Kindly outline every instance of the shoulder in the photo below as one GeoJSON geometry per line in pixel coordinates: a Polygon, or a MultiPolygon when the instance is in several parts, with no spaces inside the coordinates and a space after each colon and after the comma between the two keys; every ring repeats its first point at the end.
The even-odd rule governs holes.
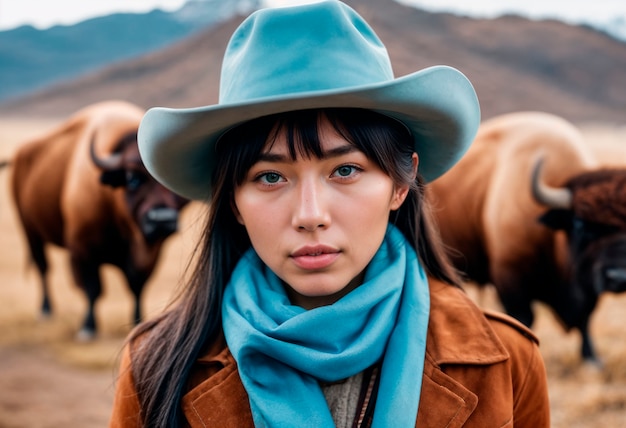
{"type": "Polygon", "coordinates": [[[456,363],[496,362],[505,360],[511,357],[516,358],[524,354],[528,356],[537,351],[538,339],[529,329],[508,315],[482,309],[476,305],[462,289],[431,278],[429,282],[431,305],[430,303],[429,340],[430,349],[437,361],[441,362],[456,363]]]}
{"type": "Polygon", "coordinates": [[[138,427],[142,425],[140,416],[141,412],[141,408],[135,385],[135,380],[132,373],[131,350],[131,344],[127,341],[122,351],[115,389],[114,399],[109,425],[111,428],[116,427],[138,427]]]}
{"type": "Polygon", "coordinates": [[[549,426],[549,405],[546,373],[537,338],[528,328],[506,314],[484,310],[477,306],[461,288],[430,279],[431,310],[427,340],[425,374],[429,381],[424,383],[428,389],[423,390],[419,408],[428,415],[426,402],[429,398],[438,416],[442,405],[440,387],[460,389],[458,394],[462,402],[469,396],[476,400],[474,409],[468,417],[467,426],[487,426],[497,420],[503,422],[515,420],[515,426],[549,426]],[[438,388],[429,388],[431,383],[438,388]]]}
{"type": "MultiPolygon", "coordinates": [[[[171,355],[175,355],[184,351],[175,346],[172,340],[164,340],[170,325],[163,322],[163,316],[150,322],[145,322],[136,327],[130,336],[131,338],[126,346],[129,360],[135,360],[139,357],[147,356],[149,358],[160,359],[163,353],[166,352],[171,355]]],[[[223,334],[220,330],[214,337],[207,341],[204,347],[200,352],[196,359],[196,365],[200,364],[213,367],[212,371],[216,371],[235,362],[227,347],[223,334]]]]}
{"type": "Polygon", "coordinates": [[[533,333],[531,329],[526,326],[516,319],[504,313],[491,310],[482,309],[483,313],[490,323],[492,327],[503,334],[511,333],[515,335],[520,335],[539,345],[539,338],[533,333]]]}

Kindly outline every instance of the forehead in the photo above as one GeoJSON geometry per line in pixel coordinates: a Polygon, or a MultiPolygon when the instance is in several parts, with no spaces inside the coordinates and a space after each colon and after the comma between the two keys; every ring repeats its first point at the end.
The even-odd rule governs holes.
{"type": "Polygon", "coordinates": [[[321,115],[318,120],[316,130],[309,126],[305,129],[296,128],[290,129],[284,124],[277,124],[270,134],[261,153],[271,153],[290,154],[293,158],[298,157],[304,157],[308,158],[312,156],[321,157],[326,153],[341,147],[351,147],[350,151],[356,150],[356,146],[349,140],[339,133],[332,124],[325,116],[321,115]]]}
{"type": "Polygon", "coordinates": [[[122,150],[122,155],[124,159],[124,164],[128,166],[132,166],[137,167],[143,166],[143,164],[137,144],[127,144],[122,150]]]}

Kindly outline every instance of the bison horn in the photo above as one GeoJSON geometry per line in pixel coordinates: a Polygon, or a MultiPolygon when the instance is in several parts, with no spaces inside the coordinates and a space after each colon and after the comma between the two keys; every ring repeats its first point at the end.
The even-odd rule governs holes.
{"type": "Polygon", "coordinates": [[[540,180],[541,171],[543,166],[543,159],[541,158],[534,163],[532,174],[532,192],[533,196],[537,202],[551,208],[560,209],[570,209],[572,205],[572,194],[570,190],[566,188],[557,188],[548,186],[540,180]]]}
{"type": "Polygon", "coordinates": [[[101,158],[96,155],[95,150],[95,136],[90,143],[90,155],[93,162],[96,166],[103,170],[112,170],[119,169],[122,165],[122,158],[121,154],[112,154],[105,158],[101,158]]]}

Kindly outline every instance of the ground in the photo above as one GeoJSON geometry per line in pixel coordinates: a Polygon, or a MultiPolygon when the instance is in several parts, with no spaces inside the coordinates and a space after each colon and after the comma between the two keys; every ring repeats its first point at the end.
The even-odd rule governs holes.
{"type": "MultiPolygon", "coordinates": [[[[45,320],[39,316],[40,294],[36,272],[27,265],[26,250],[8,192],[8,171],[0,171],[0,234],[2,241],[0,248],[0,428],[107,427],[113,398],[118,357],[126,335],[131,327],[132,299],[118,272],[111,268],[104,271],[105,292],[96,309],[102,332],[97,340],[86,343],[76,341],[74,337],[81,323],[85,302],[81,292],[73,286],[67,267],[67,254],[59,249],[51,249],[51,291],[55,314],[45,320]]],[[[549,380],[553,428],[611,427],[626,426],[626,331],[623,327],[626,317],[626,295],[603,295],[592,320],[591,332],[604,364],[602,368],[582,363],[579,356],[580,340],[576,333],[564,331],[547,308],[541,305],[536,306],[537,321],[534,330],[541,342],[540,348],[546,364],[549,380]]],[[[194,244],[201,207],[192,204],[185,213],[181,232],[166,245],[161,262],[145,291],[143,306],[146,317],[154,316],[164,309],[172,297],[184,273],[185,261],[194,244]]],[[[8,156],[23,139],[40,133],[54,125],[55,121],[0,120],[0,160],[8,156]]],[[[623,144],[626,138],[626,130],[601,127],[586,128],[586,135],[598,144],[617,141],[623,144]]],[[[481,305],[498,309],[498,304],[492,289],[479,290],[468,285],[468,293],[481,305]]],[[[611,155],[606,158],[617,163],[618,156],[611,155]]]]}

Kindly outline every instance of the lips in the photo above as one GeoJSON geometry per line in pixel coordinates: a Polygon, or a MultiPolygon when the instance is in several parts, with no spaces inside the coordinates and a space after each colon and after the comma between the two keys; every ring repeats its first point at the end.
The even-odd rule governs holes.
{"type": "Polygon", "coordinates": [[[324,269],[331,265],[340,255],[340,251],[335,248],[321,245],[317,245],[315,246],[306,246],[299,249],[293,253],[290,256],[294,262],[299,268],[307,270],[317,270],[324,269]]]}

